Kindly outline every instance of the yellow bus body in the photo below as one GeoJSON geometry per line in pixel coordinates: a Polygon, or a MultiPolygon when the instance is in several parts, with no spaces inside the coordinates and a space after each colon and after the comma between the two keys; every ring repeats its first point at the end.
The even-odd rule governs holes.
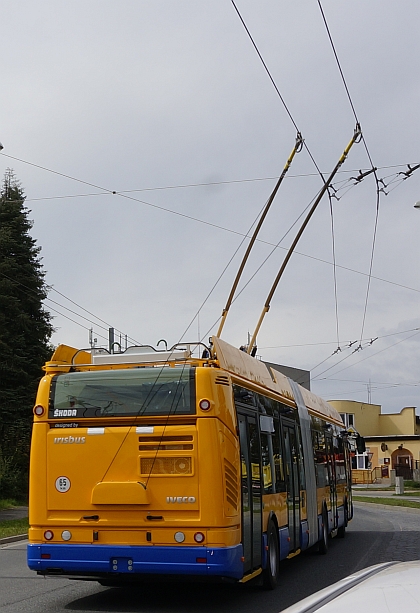
{"type": "MultiPolygon", "coordinates": [[[[212,358],[168,362],[167,369],[193,368],[195,405],[190,414],[81,417],[73,408],[51,410],[54,382],[69,372],[92,373],[156,367],[157,363],[112,363],[92,364],[90,352],[80,352],[70,347],[60,345],[47,365],[37,395],[32,438],[30,480],[30,518],[28,564],[37,573],[114,580],[147,574],[192,575],[240,580],[257,573],[267,566],[268,533],[272,523],[278,532],[279,557],[287,557],[319,540],[318,528],[328,513],[329,531],[337,529],[338,508],[346,510],[345,522],[351,518],[349,481],[336,484],[332,498],[331,481],[315,491],[317,523],[316,534],[309,535],[308,500],[309,491],[297,477],[297,450],[293,448],[288,470],[282,451],[270,462],[246,460],[239,436],[238,404],[234,399],[233,389],[240,389],[295,416],[297,410],[289,380],[279,373],[270,372],[265,365],[216,338],[212,358]],[[243,567],[246,556],[244,530],[250,512],[254,523],[251,539],[260,539],[261,552],[253,551],[254,560],[248,568],[243,567]],[[283,473],[286,483],[301,482],[292,502],[290,491],[276,491],[275,479],[283,473]],[[295,523],[295,546],[290,546],[290,517],[295,523]]],[[[337,431],[344,426],[334,409],[306,390],[301,391],[310,419],[318,419],[337,431]]],[[[271,433],[265,434],[252,412],[244,405],[242,421],[250,432],[261,432],[261,440],[269,441],[271,433]]]]}

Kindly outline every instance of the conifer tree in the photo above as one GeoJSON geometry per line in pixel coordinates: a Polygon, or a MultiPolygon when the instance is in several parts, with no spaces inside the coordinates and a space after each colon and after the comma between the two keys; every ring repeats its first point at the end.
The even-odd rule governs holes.
{"type": "Polygon", "coordinates": [[[0,497],[24,497],[26,493],[32,413],[38,382],[42,375],[41,367],[51,354],[49,342],[52,332],[51,317],[42,305],[47,295],[40,255],[41,249],[30,235],[32,223],[28,218],[29,210],[24,206],[25,196],[22,188],[11,169],[7,169],[0,190],[0,497]]]}

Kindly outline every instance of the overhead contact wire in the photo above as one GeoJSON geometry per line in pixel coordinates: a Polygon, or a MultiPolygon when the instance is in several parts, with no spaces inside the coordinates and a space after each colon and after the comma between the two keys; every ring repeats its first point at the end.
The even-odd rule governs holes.
{"type": "MultiPolygon", "coordinates": [[[[68,316],[57,309],[47,305],[49,310],[51,310],[68,320],[72,322],[86,330],[90,329],[86,326],[68,316]]],[[[14,284],[21,286],[31,293],[37,293],[36,291],[22,283],[16,280],[11,278],[1,271],[0,274],[14,284]]],[[[66,309],[66,307],[54,301],[53,302],[59,306],[66,309]]],[[[79,317],[83,317],[73,311],[71,311],[79,317]]],[[[105,339],[106,338],[98,333],[98,336],[105,339]]],[[[43,300],[47,300],[51,301],[51,299],[46,298],[43,300]]]]}
{"type": "Polygon", "coordinates": [[[339,323],[338,306],[337,283],[336,265],[335,244],[334,219],[333,213],[332,198],[328,189],[327,191],[329,200],[331,221],[332,245],[333,267],[334,288],[335,310],[336,324],[337,346],[337,352],[341,351],[340,345],[339,332],[339,323]]]}
{"type": "MultiPolygon", "coordinates": [[[[57,293],[68,301],[87,313],[92,316],[99,321],[103,323],[109,328],[113,326],[107,322],[85,308],[59,291],[52,285],[45,285],[49,290],[57,293]]],[[[136,344],[141,345],[141,343],[133,338],[127,335],[127,338],[136,344]]],[[[124,335],[126,334],[119,329],[115,329],[115,331],[124,335]]],[[[102,327],[97,324],[93,324],[96,326],[102,327]]],[[[52,299],[47,299],[50,300],[52,299]]],[[[65,308],[67,307],[62,307],[65,308]]]]}
{"type": "Polygon", "coordinates": [[[361,132],[360,125],[357,123],[352,137],[339,159],[331,173],[321,189],[297,234],[289,249],[276,277],[265,302],[263,309],[248,346],[247,352],[251,353],[256,345],[256,339],[264,318],[270,309],[271,301],[278,286],[280,280],[293,253],[295,248],[312,216],[317,208],[322,198],[335,175],[346,159],[353,145],[360,141],[361,132]]]}
{"type": "MultiPolygon", "coordinates": [[[[233,6],[254,48],[270,80],[282,103],[286,112],[290,119],[297,132],[300,133],[298,126],[291,113],[268,67],[245,22],[234,0],[231,0],[233,6]]],[[[308,153],[315,167],[323,182],[325,182],[324,176],[318,166],[305,141],[303,145],[308,153]]]]}
{"type": "MultiPolygon", "coordinates": [[[[144,205],[159,209],[165,212],[186,217],[191,220],[200,223],[211,226],[222,231],[241,236],[247,236],[238,231],[190,216],[187,216],[181,213],[135,198],[131,199],[144,205]]],[[[0,155],[14,159],[28,165],[37,167],[55,174],[63,174],[58,172],[9,155],[0,152],[0,155]]],[[[420,289],[413,288],[402,284],[384,279],[380,277],[372,276],[372,278],[406,289],[420,293],[420,289]]],[[[322,259],[297,251],[294,252],[298,255],[327,264],[332,265],[332,263],[322,259]]],[[[369,274],[348,267],[337,264],[336,267],[365,276],[369,274]]],[[[123,197],[123,193],[109,190],[105,188],[99,188],[104,190],[108,193],[117,195],[123,197]]],[[[258,238],[258,242],[271,246],[275,246],[275,244],[258,238]]],[[[82,180],[68,175],[62,175],[78,182],[83,182],[82,180]]],[[[380,167],[383,168],[390,168],[406,166],[406,164],[380,167]]],[[[354,170],[341,170],[341,172],[356,172],[354,170]]],[[[289,175],[289,177],[295,177],[301,175],[289,175]]],[[[287,250],[287,248],[279,247],[280,249],[287,250]]],[[[28,199],[29,202],[37,199],[28,199]]],[[[306,176],[315,176],[313,175],[303,175],[306,176]]]]}
{"type": "MultiPolygon", "coordinates": [[[[47,200],[54,200],[101,196],[106,195],[119,195],[127,193],[132,193],[150,191],[159,191],[221,185],[240,184],[244,183],[270,181],[278,179],[275,177],[253,177],[255,178],[221,181],[206,182],[200,183],[186,184],[163,186],[159,186],[147,188],[141,188],[129,190],[119,190],[115,192],[104,192],[60,195],[56,196],[33,198],[27,198],[24,202],[35,202],[47,200]]],[[[319,175],[319,173],[302,173],[298,174],[289,174],[287,178],[305,178],[319,175]]],[[[378,170],[408,166],[406,164],[395,165],[378,167],[378,170]]],[[[399,173],[388,175],[381,178],[384,180],[390,177],[395,177],[388,185],[394,183],[398,178],[399,173]]],[[[357,170],[346,170],[342,169],[338,174],[345,173],[357,172],[357,170]]],[[[29,162],[22,160],[17,160],[29,165],[29,162]]],[[[11,157],[1,152],[0,155],[7,157],[11,157]]],[[[398,185],[405,180],[404,178],[398,181],[398,185]]],[[[79,180],[71,176],[72,180],[78,181],[79,180]]],[[[342,180],[343,183],[350,181],[348,180],[342,180]]]]}
{"type": "MultiPolygon", "coordinates": [[[[365,357],[350,365],[333,373],[334,376],[339,373],[360,363],[375,356],[388,350],[420,334],[420,332],[416,332],[416,333],[398,342],[375,353],[365,357]]],[[[327,371],[325,371],[315,377],[313,380],[322,380],[318,378],[327,371]]],[[[324,379],[328,379],[326,376],[324,379]]],[[[336,364],[337,366],[340,362],[336,364]]],[[[331,369],[326,369],[329,370],[331,369]]]]}
{"type": "MultiPolygon", "coordinates": [[[[70,312],[78,317],[87,321],[95,326],[104,330],[108,329],[96,322],[91,320],[71,309],[46,296],[44,300],[52,303],[70,312]]],[[[45,287],[49,290],[53,289],[59,294],[81,309],[85,311],[100,321],[104,321],[82,307],[57,290],[46,284],[45,287]]],[[[1,275],[16,285],[20,285],[28,291],[33,293],[37,293],[33,289],[22,283],[10,277],[4,273],[0,272],[1,275]]],[[[47,307],[62,316],[89,331],[89,328],[71,318],[60,311],[54,308],[48,303],[47,307]]],[[[97,332],[97,335],[106,340],[108,339],[97,332]]],[[[125,334],[122,331],[121,334],[125,334]]]]}
{"type": "Polygon", "coordinates": [[[296,154],[302,150],[303,140],[301,135],[298,131],[295,144],[291,153],[289,156],[281,174],[263,210],[259,216],[259,219],[247,248],[240,265],[225,306],[223,309],[219,328],[215,336],[220,337],[231,305],[245,266],[251,251],[254,245],[260,230],[270,209],[276,195],[291,165],[296,154]]]}
{"type": "MultiPolygon", "coordinates": [[[[209,298],[222,278],[228,268],[241,247],[248,236],[252,228],[258,220],[263,212],[266,205],[265,205],[251,225],[247,233],[243,237],[241,241],[226,265],[213,285],[211,289],[187,327],[184,331],[180,338],[181,340],[186,334],[199,314],[209,298]]],[[[220,317],[211,327],[207,333],[203,337],[199,338],[200,343],[204,337],[205,338],[212,328],[215,326],[220,319],[220,317]]]]}
{"type": "MultiPolygon", "coordinates": [[[[377,228],[380,203],[380,191],[381,193],[380,181],[377,174],[377,169],[374,165],[365,139],[362,133],[362,139],[367,156],[371,165],[372,172],[374,176],[376,184],[376,210],[371,254],[368,277],[368,281],[361,328],[360,339],[358,349],[362,349],[361,342],[363,335],[365,325],[371,282],[371,275],[373,267],[373,263],[376,241],[377,228]]],[[[359,123],[357,115],[341,65],[333,40],[327,21],[325,14],[322,7],[321,0],[317,0],[318,4],[331,46],[342,80],[354,117],[357,123],[359,123]]]]}

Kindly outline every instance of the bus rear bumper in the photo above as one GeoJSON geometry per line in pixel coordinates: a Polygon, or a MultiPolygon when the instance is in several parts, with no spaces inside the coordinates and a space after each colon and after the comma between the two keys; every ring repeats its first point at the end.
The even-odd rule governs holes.
{"type": "Polygon", "coordinates": [[[45,575],[88,576],[97,577],[114,575],[125,576],[139,574],[208,576],[241,579],[243,575],[242,546],[219,548],[194,547],[130,546],[48,544],[29,544],[27,550],[27,562],[30,569],[45,575]]]}

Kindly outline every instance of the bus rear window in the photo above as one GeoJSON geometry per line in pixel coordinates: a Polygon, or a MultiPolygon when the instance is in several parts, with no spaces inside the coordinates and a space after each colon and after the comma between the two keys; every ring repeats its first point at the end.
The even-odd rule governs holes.
{"type": "Polygon", "coordinates": [[[69,373],[55,376],[51,385],[49,419],[64,418],[78,418],[165,415],[182,415],[195,413],[194,369],[189,367],[181,368],[161,367],[163,368],[141,368],[69,373]]]}

